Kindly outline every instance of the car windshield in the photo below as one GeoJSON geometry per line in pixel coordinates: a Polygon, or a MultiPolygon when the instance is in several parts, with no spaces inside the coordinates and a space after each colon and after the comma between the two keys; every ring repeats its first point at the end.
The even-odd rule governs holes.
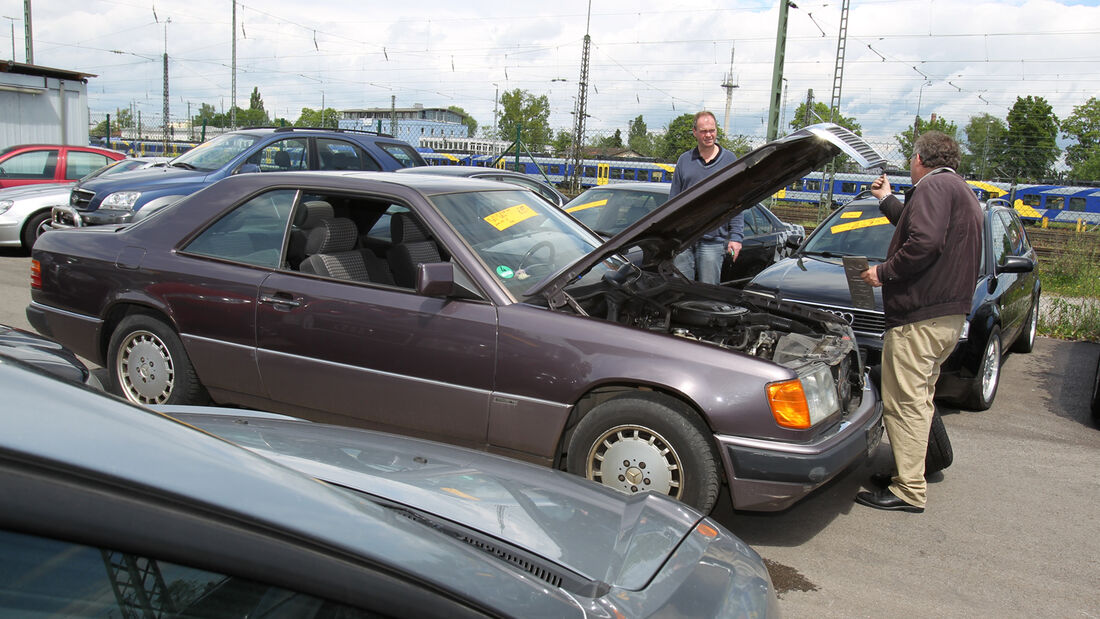
{"type": "Polygon", "coordinates": [[[599,234],[606,237],[612,237],[668,200],[668,193],[660,191],[647,191],[617,190],[609,188],[595,188],[587,191],[565,205],[564,210],[599,234]]]}
{"type": "MultiPolygon", "coordinates": [[[[477,254],[486,269],[517,298],[541,280],[597,248],[601,241],[561,211],[530,192],[523,190],[503,190],[499,191],[476,191],[435,195],[430,198],[439,212],[477,254]]],[[[581,283],[598,281],[606,270],[621,266],[617,258],[597,265],[580,279],[581,283]]]]}
{"type": "Polygon", "coordinates": [[[827,219],[811,236],[802,250],[803,254],[831,257],[840,257],[845,255],[864,256],[871,260],[884,261],[895,228],[873,203],[848,204],[827,219]]]}
{"type": "Polygon", "coordinates": [[[259,138],[253,136],[238,134],[225,134],[199,145],[171,161],[171,166],[197,170],[210,171],[219,169],[243,152],[250,148],[259,138]]]}

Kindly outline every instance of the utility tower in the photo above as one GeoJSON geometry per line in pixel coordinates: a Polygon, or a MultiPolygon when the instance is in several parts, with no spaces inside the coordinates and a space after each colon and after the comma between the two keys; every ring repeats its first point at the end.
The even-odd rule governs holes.
{"type": "MultiPolygon", "coordinates": [[[[829,122],[837,122],[840,117],[839,110],[841,95],[846,44],[846,38],[850,0],[842,0],[842,13],[840,23],[836,61],[830,106],[829,122]]],[[[833,194],[833,182],[835,178],[835,165],[831,159],[826,168],[826,183],[823,183],[820,205],[831,210],[833,194]]]]}
{"type": "Polygon", "coordinates": [[[785,47],[787,35],[788,9],[793,3],[788,0],[779,0],[779,13],[772,81],[770,96],[769,117],[766,138],[769,142],[776,139],[778,132],[778,123],[785,54],[785,47]]]}
{"type": "Polygon", "coordinates": [[[586,33],[583,40],[581,67],[577,98],[575,104],[574,117],[575,123],[572,148],[572,158],[573,173],[571,179],[570,188],[573,193],[579,193],[581,188],[582,159],[585,131],[585,122],[587,115],[587,91],[590,45],[591,39],[589,33],[591,9],[591,0],[589,0],[588,9],[588,16],[586,22],[586,33]]]}
{"type": "Polygon", "coordinates": [[[730,123],[732,100],[733,89],[738,88],[738,84],[736,84],[733,71],[734,61],[734,47],[731,45],[731,55],[730,68],[721,87],[726,90],[726,103],[724,120],[723,124],[724,131],[728,138],[730,134],[730,123]]]}

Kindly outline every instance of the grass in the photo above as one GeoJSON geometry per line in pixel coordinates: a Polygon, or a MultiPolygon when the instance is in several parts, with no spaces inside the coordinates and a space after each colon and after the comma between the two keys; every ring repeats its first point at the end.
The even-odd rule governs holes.
{"type": "Polygon", "coordinates": [[[1065,339],[1100,342],[1100,250],[1094,242],[1086,242],[1086,236],[1074,236],[1061,251],[1039,263],[1039,269],[1043,290],[1043,296],[1048,299],[1039,317],[1039,332],[1044,335],[1065,339]]]}

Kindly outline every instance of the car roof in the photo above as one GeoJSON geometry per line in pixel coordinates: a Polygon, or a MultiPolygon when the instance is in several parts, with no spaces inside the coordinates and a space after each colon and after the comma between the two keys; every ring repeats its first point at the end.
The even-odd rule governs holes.
{"type": "Polygon", "coordinates": [[[421,166],[405,168],[398,171],[404,174],[431,174],[453,176],[496,175],[514,176],[527,178],[529,175],[513,171],[491,167],[458,165],[454,166],[446,165],[441,165],[437,166],[421,166]]]}
{"type": "Polygon", "coordinates": [[[625,191],[643,191],[668,194],[671,189],[671,183],[651,182],[634,182],[612,183],[591,187],[585,191],[602,190],[625,191]]]}

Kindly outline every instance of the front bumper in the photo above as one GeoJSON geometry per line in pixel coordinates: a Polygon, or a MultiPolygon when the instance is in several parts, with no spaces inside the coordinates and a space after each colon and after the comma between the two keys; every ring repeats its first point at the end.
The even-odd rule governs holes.
{"type": "Polygon", "coordinates": [[[54,206],[51,212],[50,227],[54,229],[62,229],[87,226],[130,223],[133,218],[133,210],[100,209],[95,211],[80,211],[70,206],[54,206]]]}
{"type": "Polygon", "coordinates": [[[829,432],[810,443],[787,443],[751,438],[723,435],[717,436],[726,472],[734,508],[759,511],[777,511],[785,509],[830,480],[853,464],[866,458],[882,440],[882,403],[874,386],[866,379],[861,405],[858,410],[840,422],[829,432]]]}

